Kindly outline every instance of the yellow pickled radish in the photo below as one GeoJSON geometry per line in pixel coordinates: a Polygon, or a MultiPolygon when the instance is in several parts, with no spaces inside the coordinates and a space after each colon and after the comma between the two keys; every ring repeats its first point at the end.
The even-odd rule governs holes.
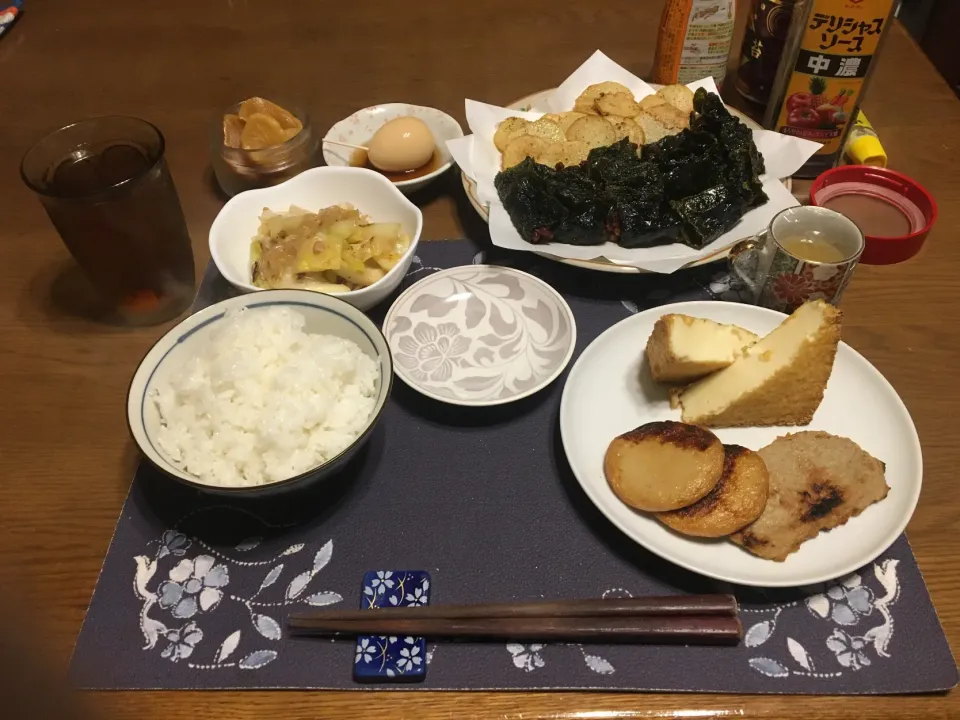
{"type": "Polygon", "coordinates": [[[262,114],[275,119],[283,130],[295,129],[298,133],[302,128],[302,124],[298,118],[285,109],[268,100],[258,97],[254,97],[246,100],[240,105],[239,116],[242,120],[247,121],[255,114],[262,114]]]}
{"type": "Polygon", "coordinates": [[[277,120],[267,115],[260,113],[254,113],[247,118],[241,137],[241,147],[246,150],[257,150],[281,144],[286,140],[284,132],[277,120]]]}

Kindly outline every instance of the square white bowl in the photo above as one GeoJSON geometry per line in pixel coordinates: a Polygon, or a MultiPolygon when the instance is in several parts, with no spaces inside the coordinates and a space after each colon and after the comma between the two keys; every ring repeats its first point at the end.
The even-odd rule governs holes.
{"type": "Polygon", "coordinates": [[[319,167],[310,169],[276,186],[246,191],[235,196],[225,204],[210,227],[209,244],[211,255],[220,273],[235,287],[244,292],[253,292],[263,290],[252,283],[250,261],[250,243],[257,233],[260,213],[266,208],[276,211],[285,211],[293,204],[312,211],[339,204],[350,204],[373,222],[398,222],[411,241],[408,250],[397,264],[381,279],[369,287],[334,295],[361,310],[368,310],[383,300],[400,285],[416,251],[422,231],[423,220],[421,210],[406,198],[388,179],[371,170],[349,167],[319,167]]]}

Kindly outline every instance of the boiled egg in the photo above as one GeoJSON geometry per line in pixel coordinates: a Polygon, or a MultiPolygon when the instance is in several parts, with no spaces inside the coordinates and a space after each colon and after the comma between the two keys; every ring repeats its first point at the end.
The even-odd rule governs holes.
{"type": "Polygon", "coordinates": [[[402,172],[414,170],[429,162],[435,150],[435,142],[428,126],[420,119],[410,116],[403,116],[392,119],[379,128],[368,143],[368,160],[375,167],[386,172],[402,172]]]}

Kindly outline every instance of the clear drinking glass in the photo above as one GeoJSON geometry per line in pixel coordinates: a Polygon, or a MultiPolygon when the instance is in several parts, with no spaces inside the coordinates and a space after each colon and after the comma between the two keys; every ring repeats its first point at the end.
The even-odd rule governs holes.
{"type": "Polygon", "coordinates": [[[180,202],[164,159],[165,141],[160,131],[149,122],[129,117],[104,117],[81,121],[60,129],[38,141],[25,155],[20,166],[23,181],[35,191],[68,250],[119,319],[130,324],[153,324],[177,316],[192,303],[195,283],[192,248],[180,202]]]}

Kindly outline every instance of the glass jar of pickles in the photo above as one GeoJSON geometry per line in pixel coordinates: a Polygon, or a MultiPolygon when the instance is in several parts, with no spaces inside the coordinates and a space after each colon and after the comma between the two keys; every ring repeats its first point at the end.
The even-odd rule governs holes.
{"type": "Polygon", "coordinates": [[[214,173],[220,186],[226,194],[231,196],[246,190],[278,184],[315,165],[320,142],[306,112],[292,105],[281,106],[256,96],[227,108],[215,124],[211,140],[214,173]]]}

